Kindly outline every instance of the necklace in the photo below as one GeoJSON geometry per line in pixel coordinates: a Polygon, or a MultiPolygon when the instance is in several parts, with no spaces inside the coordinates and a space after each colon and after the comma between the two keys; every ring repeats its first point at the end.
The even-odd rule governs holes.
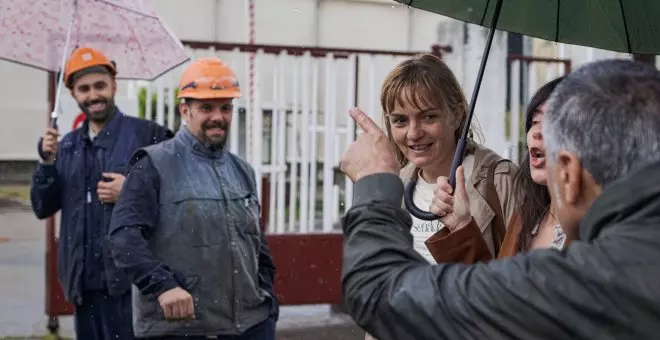
{"type": "Polygon", "coordinates": [[[549,222],[551,220],[545,221],[546,217],[548,218],[552,218],[553,226],[552,225],[553,231],[553,237],[548,247],[560,250],[563,248],[566,239],[566,235],[557,220],[548,207],[545,212],[543,216],[544,216],[536,227],[532,232],[532,235],[536,236],[541,226],[546,224],[542,222],[549,222]]]}

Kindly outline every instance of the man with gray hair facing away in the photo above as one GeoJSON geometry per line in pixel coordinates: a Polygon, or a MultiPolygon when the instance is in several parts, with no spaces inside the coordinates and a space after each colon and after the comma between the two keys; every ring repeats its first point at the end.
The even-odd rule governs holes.
{"type": "Polygon", "coordinates": [[[410,231],[411,216],[400,208],[403,190],[395,157],[385,135],[367,115],[360,111],[352,111],[351,115],[365,132],[348,149],[341,160],[341,168],[354,182],[354,204],[341,221],[345,236],[342,282],[348,310],[359,325],[380,340],[401,339],[657,339],[660,332],[660,187],[660,72],[648,65],[626,60],[607,60],[589,64],[568,75],[558,86],[549,101],[543,124],[549,174],[548,189],[559,204],[557,216],[563,228],[577,239],[563,250],[543,249],[505,259],[472,265],[441,263],[431,266],[413,249],[410,231]]]}

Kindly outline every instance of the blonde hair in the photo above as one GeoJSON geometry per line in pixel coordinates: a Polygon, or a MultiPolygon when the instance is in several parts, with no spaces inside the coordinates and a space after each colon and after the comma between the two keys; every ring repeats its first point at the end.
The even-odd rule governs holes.
{"type": "MultiPolygon", "coordinates": [[[[453,114],[452,119],[460,119],[460,124],[455,133],[456,141],[460,139],[463,130],[466,123],[468,104],[461,87],[454,74],[442,60],[433,54],[422,54],[406,60],[397,65],[387,76],[382,86],[380,98],[384,121],[389,140],[393,147],[400,165],[404,166],[409,162],[394,141],[391,132],[391,125],[386,115],[392,112],[396,104],[402,105],[405,101],[422,110],[424,104],[433,107],[440,108],[444,112],[453,114]]],[[[476,128],[471,124],[468,139],[468,153],[474,152],[476,144],[473,139],[476,128]]]]}

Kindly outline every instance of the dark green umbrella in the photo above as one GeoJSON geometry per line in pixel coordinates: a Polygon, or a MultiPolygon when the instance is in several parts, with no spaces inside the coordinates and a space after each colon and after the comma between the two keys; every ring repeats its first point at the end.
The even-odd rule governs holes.
{"type": "Polygon", "coordinates": [[[397,2],[473,24],[490,27],[498,3],[502,2],[497,29],[552,41],[570,44],[580,45],[633,54],[660,54],[660,1],[655,0],[486,0],[396,0],[397,2]]]}
{"type": "MultiPolygon", "coordinates": [[[[484,53],[478,73],[468,112],[467,123],[458,142],[449,177],[450,184],[455,187],[455,170],[463,161],[468,133],[494,34],[493,28],[558,42],[592,47],[634,54],[660,54],[660,0],[394,0],[400,3],[463,21],[491,28],[487,40],[484,53]]],[[[407,187],[404,202],[411,214],[422,220],[434,220],[440,218],[435,214],[421,210],[414,205],[412,197],[417,182],[411,181],[407,187]]]]}

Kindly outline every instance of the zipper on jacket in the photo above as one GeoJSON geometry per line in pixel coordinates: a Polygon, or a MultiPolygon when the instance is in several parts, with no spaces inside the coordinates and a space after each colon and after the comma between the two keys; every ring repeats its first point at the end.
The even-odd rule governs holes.
{"type": "Polygon", "coordinates": [[[232,306],[233,323],[237,330],[240,330],[241,324],[240,326],[239,305],[240,303],[239,298],[236,293],[237,287],[237,271],[235,268],[235,254],[237,245],[233,237],[231,228],[234,228],[235,223],[228,213],[229,209],[228,198],[222,184],[222,178],[218,172],[215,164],[222,165],[219,161],[211,159],[211,163],[212,167],[218,181],[218,186],[221,194],[221,198],[224,210],[225,218],[227,225],[227,233],[230,243],[231,269],[232,281],[231,296],[233,297],[232,306]]]}

